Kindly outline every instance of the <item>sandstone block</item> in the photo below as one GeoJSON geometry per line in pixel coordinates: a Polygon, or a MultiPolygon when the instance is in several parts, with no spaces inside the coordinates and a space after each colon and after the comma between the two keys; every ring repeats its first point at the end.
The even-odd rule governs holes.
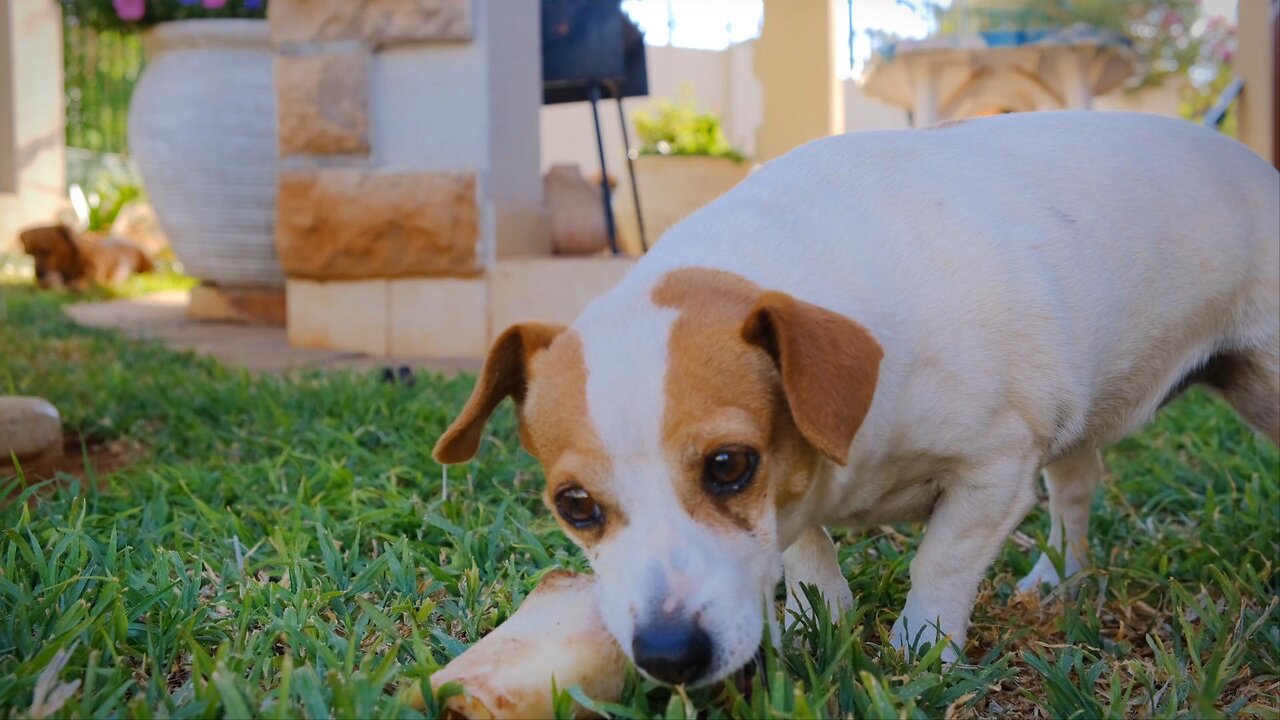
{"type": "Polygon", "coordinates": [[[406,42],[471,40],[474,35],[471,0],[307,0],[271,0],[268,17],[274,42],[285,44],[357,40],[376,46],[406,42]]]}
{"type": "Polygon", "coordinates": [[[363,152],[369,151],[368,88],[368,59],[364,52],[352,53],[333,53],[301,57],[277,56],[275,63],[275,85],[277,92],[278,141],[281,154],[333,154],[363,152]]]}
{"type": "Polygon", "coordinates": [[[329,168],[281,173],[278,201],[277,251],[286,276],[321,280],[474,275],[480,271],[477,256],[479,221],[475,174],[464,172],[381,172],[363,169],[329,168]]]}
{"type": "Polygon", "coordinates": [[[490,292],[489,323],[494,337],[515,323],[530,321],[568,324],[574,321],[590,301],[612,288],[636,263],[636,258],[605,255],[594,257],[551,257],[499,260],[489,272],[490,292]]]}
{"type": "Polygon", "coordinates": [[[407,42],[432,41],[463,41],[472,39],[474,34],[471,11],[471,0],[369,0],[363,18],[362,37],[366,42],[376,46],[407,42]]]}
{"type": "Polygon", "coordinates": [[[362,6],[366,3],[349,0],[272,0],[268,6],[268,20],[273,42],[279,44],[354,40],[360,38],[362,6]]]}
{"type": "Polygon", "coordinates": [[[394,356],[448,358],[482,358],[488,349],[487,322],[488,284],[484,278],[432,278],[428,279],[405,279],[389,281],[389,310],[388,343],[389,353],[394,356]]]}
{"type": "Polygon", "coordinates": [[[286,292],[280,288],[242,287],[203,284],[192,288],[186,311],[187,317],[197,320],[261,325],[282,326],[286,325],[286,292]]]}
{"type": "Polygon", "coordinates": [[[339,282],[316,282],[288,279],[286,283],[288,324],[287,333],[289,345],[306,348],[345,350],[380,356],[387,355],[388,282],[384,280],[370,280],[339,282]]]}

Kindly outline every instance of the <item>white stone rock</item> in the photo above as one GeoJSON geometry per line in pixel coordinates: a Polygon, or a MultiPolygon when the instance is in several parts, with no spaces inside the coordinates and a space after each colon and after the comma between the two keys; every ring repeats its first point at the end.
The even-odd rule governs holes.
{"type": "Polygon", "coordinates": [[[56,408],[46,400],[36,397],[14,396],[0,397],[0,465],[8,464],[13,454],[20,460],[39,457],[51,452],[56,452],[61,448],[62,436],[60,417],[56,408]]]}

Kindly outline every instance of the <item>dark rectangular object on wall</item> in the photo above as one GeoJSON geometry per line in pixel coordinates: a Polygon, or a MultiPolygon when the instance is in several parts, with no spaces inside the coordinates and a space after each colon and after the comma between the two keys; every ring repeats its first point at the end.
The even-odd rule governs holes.
{"type": "Polygon", "coordinates": [[[604,96],[622,97],[647,95],[647,72],[642,33],[622,12],[619,0],[541,0],[541,50],[543,74],[544,105],[588,100],[592,85],[602,88],[604,96]]]}

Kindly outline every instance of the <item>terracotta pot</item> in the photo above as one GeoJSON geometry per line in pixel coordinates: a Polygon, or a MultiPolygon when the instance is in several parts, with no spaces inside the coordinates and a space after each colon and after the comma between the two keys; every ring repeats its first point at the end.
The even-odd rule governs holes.
{"type": "MultiPolygon", "coordinates": [[[[646,237],[651,248],[666,230],[680,220],[718,197],[745,178],[753,166],[749,161],[737,162],[727,158],[703,156],[673,156],[641,155],[634,162],[646,237]]],[[[620,239],[625,249],[633,254],[639,252],[640,247],[634,207],[629,190],[619,190],[614,194],[615,214],[620,230],[620,239]]]]}
{"type": "Polygon", "coordinates": [[[185,271],[205,281],[230,285],[282,286],[284,280],[276,255],[274,238],[278,168],[275,91],[273,85],[273,52],[266,20],[198,19],[158,24],[143,35],[147,65],[135,88],[129,114],[129,145],[159,221],[185,271]]]}
{"type": "Polygon", "coordinates": [[[551,167],[543,179],[543,193],[548,212],[553,253],[564,255],[585,255],[598,254],[608,248],[608,238],[606,222],[599,185],[589,183],[575,164],[558,164],[551,167]]]}

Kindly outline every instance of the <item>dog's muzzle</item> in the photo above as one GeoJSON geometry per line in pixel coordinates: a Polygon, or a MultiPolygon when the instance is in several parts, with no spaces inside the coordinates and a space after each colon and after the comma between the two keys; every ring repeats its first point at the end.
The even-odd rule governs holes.
{"type": "Polygon", "coordinates": [[[664,617],[641,626],[636,630],[633,640],[633,659],[637,666],[652,677],[662,682],[674,685],[694,683],[705,674],[710,665],[712,657],[712,642],[709,635],[696,620],[686,620],[664,617]]]}

